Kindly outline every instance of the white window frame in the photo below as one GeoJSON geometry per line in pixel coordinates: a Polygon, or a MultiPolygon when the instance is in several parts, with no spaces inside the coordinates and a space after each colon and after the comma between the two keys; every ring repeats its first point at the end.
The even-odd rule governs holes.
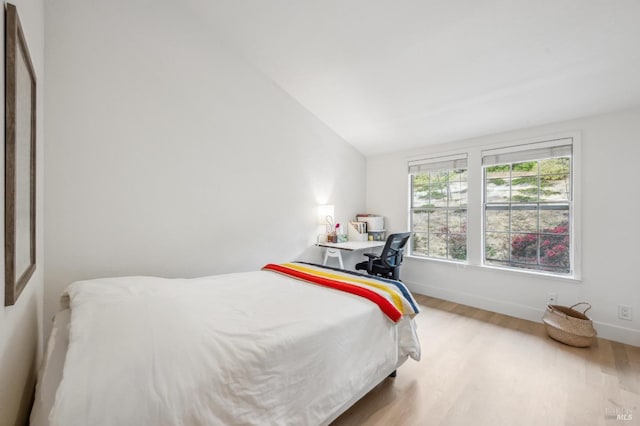
{"type": "MultiPolygon", "coordinates": [[[[465,154],[467,155],[468,192],[467,205],[467,260],[465,264],[468,267],[501,271],[518,275],[530,275],[565,281],[581,281],[582,255],[581,184],[581,163],[582,152],[581,135],[579,131],[572,131],[518,140],[512,139],[496,143],[487,142],[487,137],[482,142],[459,145],[459,149],[448,151],[438,151],[426,152],[420,155],[406,158],[407,162],[465,154]],[[573,190],[571,242],[573,250],[572,257],[572,273],[562,275],[543,271],[504,267],[484,264],[484,181],[482,162],[482,152],[510,147],[518,149],[527,145],[548,142],[561,139],[572,139],[572,164],[571,177],[573,190]]],[[[411,177],[408,173],[407,190],[407,227],[411,232],[411,177]]],[[[407,256],[412,259],[429,262],[447,262],[459,265],[463,262],[413,255],[409,252],[407,256]]]]}
{"type": "MultiPolygon", "coordinates": [[[[466,234],[466,259],[442,258],[413,253],[413,234],[415,233],[413,225],[413,188],[412,175],[424,171],[431,172],[441,170],[450,170],[463,168],[468,172],[468,157],[467,153],[449,153],[445,155],[430,156],[412,159],[408,161],[408,175],[409,201],[408,218],[409,228],[412,235],[408,252],[410,256],[432,260],[466,264],[468,260],[469,245],[468,240],[468,227],[466,234]]],[[[465,209],[466,216],[465,221],[468,222],[468,207],[469,201],[467,198],[467,205],[465,209]]],[[[467,175],[467,187],[469,183],[468,173],[467,175]]]]}
{"type": "MultiPolygon", "coordinates": [[[[541,218],[541,210],[549,207],[549,203],[538,200],[522,203],[510,198],[513,187],[509,185],[510,191],[507,202],[490,202],[484,198],[487,194],[487,182],[486,169],[495,166],[511,165],[521,163],[568,156],[570,160],[569,176],[571,177],[569,193],[569,198],[552,204],[566,205],[570,225],[569,234],[570,239],[569,248],[569,272],[544,270],[544,264],[538,264],[542,255],[540,247],[537,247],[539,237],[536,237],[536,264],[523,263],[519,264],[511,258],[511,248],[509,252],[509,259],[502,261],[505,265],[500,265],[500,261],[488,261],[486,250],[487,244],[486,240],[488,230],[483,229],[482,236],[484,242],[483,247],[483,263],[488,266],[498,266],[508,269],[522,270],[522,269],[548,273],[552,275],[567,276],[572,276],[574,264],[573,259],[574,248],[573,241],[573,162],[573,142],[571,138],[560,139],[485,150],[481,151],[483,178],[483,226],[487,224],[488,210],[492,207],[504,206],[509,213],[509,225],[506,232],[512,244],[514,236],[519,234],[511,229],[511,218],[513,214],[523,208],[530,208],[535,205],[536,215],[538,222],[541,218]]],[[[527,232],[519,235],[540,235],[541,230],[538,223],[535,233],[527,232]]],[[[509,176],[514,172],[509,168],[509,176]]]]}

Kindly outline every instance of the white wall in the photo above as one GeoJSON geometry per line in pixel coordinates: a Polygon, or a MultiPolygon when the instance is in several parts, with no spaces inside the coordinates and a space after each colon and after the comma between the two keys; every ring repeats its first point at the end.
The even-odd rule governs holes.
{"type": "Polygon", "coordinates": [[[640,346],[640,280],[638,276],[638,262],[640,258],[640,191],[637,186],[640,156],[640,108],[618,113],[582,119],[411,151],[367,158],[367,210],[387,216],[387,228],[391,231],[405,230],[408,226],[407,171],[407,159],[415,155],[450,151],[459,148],[522,140],[563,132],[580,131],[582,141],[581,180],[582,254],[582,280],[578,282],[436,261],[407,259],[402,271],[403,280],[416,292],[540,322],[546,303],[547,292],[557,293],[559,304],[570,305],[579,301],[588,301],[594,306],[589,312],[601,337],[640,346]],[[617,318],[619,303],[633,307],[633,321],[624,321],[617,318]]]}
{"type": "MultiPolygon", "coordinates": [[[[13,0],[12,2],[17,8],[37,78],[37,106],[36,153],[37,157],[36,184],[36,234],[36,271],[14,305],[4,308],[4,291],[0,292],[0,426],[12,426],[24,424],[28,416],[32,400],[37,370],[41,357],[43,344],[42,331],[42,307],[44,266],[43,185],[44,157],[43,153],[44,139],[43,127],[44,119],[44,4],[43,0],[13,0]]],[[[1,255],[0,281],[4,287],[5,275],[4,255],[1,255]]],[[[4,161],[0,161],[0,174],[4,183],[4,161]]],[[[0,19],[0,33],[4,35],[4,19],[0,19]]],[[[4,233],[0,231],[0,247],[4,247],[4,233]]],[[[4,91],[2,91],[2,114],[4,117],[4,91]]],[[[4,197],[2,197],[0,212],[4,213],[4,197]]],[[[1,64],[2,80],[4,81],[4,63],[1,64]]],[[[4,55],[1,55],[0,63],[4,61],[4,55]]]]}
{"type": "Polygon", "coordinates": [[[45,314],[47,319],[57,310],[59,295],[71,281],[105,276],[133,274],[184,277],[259,269],[264,263],[320,258],[320,250],[312,246],[317,234],[317,204],[335,203],[337,220],[343,221],[365,208],[365,158],[265,77],[220,43],[214,31],[201,23],[196,14],[176,1],[97,1],[59,0],[47,3],[47,122],[45,215],[47,224],[45,314]]]}

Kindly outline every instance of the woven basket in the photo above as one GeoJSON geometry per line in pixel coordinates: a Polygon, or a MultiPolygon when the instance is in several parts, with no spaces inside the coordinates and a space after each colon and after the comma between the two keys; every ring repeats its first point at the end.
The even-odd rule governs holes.
{"type": "Polygon", "coordinates": [[[585,302],[581,302],[569,307],[554,305],[548,305],[543,318],[547,333],[553,339],[571,346],[580,347],[587,347],[591,345],[597,334],[592,322],[585,314],[592,306],[585,302]],[[587,307],[582,313],[572,308],[580,305],[587,305],[587,307]]]}

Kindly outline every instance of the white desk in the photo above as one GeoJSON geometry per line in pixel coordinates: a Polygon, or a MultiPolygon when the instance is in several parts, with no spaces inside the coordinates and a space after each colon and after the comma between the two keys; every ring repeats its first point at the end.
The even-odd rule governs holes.
{"type": "Polygon", "coordinates": [[[349,241],[341,243],[337,243],[323,242],[315,244],[320,247],[326,248],[323,264],[326,265],[329,257],[333,257],[337,258],[341,268],[344,269],[343,259],[342,261],[341,251],[357,251],[371,249],[381,247],[385,245],[386,241],[349,241]]]}

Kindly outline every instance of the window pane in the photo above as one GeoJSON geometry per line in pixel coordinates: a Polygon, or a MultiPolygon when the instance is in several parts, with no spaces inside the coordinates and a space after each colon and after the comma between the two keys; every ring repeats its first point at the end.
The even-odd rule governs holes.
{"type": "Polygon", "coordinates": [[[556,206],[546,206],[546,209],[541,209],[540,214],[540,227],[543,232],[548,232],[549,229],[554,228],[558,226],[568,224],[569,220],[569,213],[568,206],[558,205],[556,206]]]}
{"type": "Polygon", "coordinates": [[[561,174],[570,174],[570,158],[566,157],[562,158],[554,158],[542,160],[540,162],[540,175],[561,174]]]}
{"type": "Polygon", "coordinates": [[[457,260],[466,260],[467,256],[467,245],[466,234],[450,234],[448,241],[448,254],[449,258],[457,260]]]}
{"type": "Polygon", "coordinates": [[[520,177],[515,177],[511,180],[512,198],[511,202],[526,202],[537,201],[539,189],[538,184],[538,176],[522,176],[520,177]]]}
{"type": "Polygon", "coordinates": [[[449,233],[466,233],[466,211],[457,210],[453,210],[449,212],[448,225],[448,229],[449,233]]]}
{"type": "Polygon", "coordinates": [[[449,193],[450,195],[449,206],[453,207],[466,206],[467,202],[467,176],[466,169],[462,171],[453,171],[449,177],[449,193]]]}
{"type": "Polygon", "coordinates": [[[568,233],[568,226],[563,226],[561,225],[552,229],[551,229],[549,233],[542,234],[540,237],[540,260],[541,264],[550,266],[566,268],[569,268],[570,239],[568,233]]]}
{"type": "Polygon", "coordinates": [[[486,210],[486,221],[485,228],[486,226],[486,231],[491,232],[496,231],[501,232],[505,232],[509,231],[509,209],[492,210],[486,210]]]}
{"type": "Polygon", "coordinates": [[[448,207],[460,207],[460,199],[462,194],[460,192],[460,182],[450,182],[448,188],[448,207]]]}
{"type": "Polygon", "coordinates": [[[430,202],[433,206],[440,207],[446,207],[448,202],[448,181],[449,173],[446,171],[431,173],[430,182],[430,202]]]}
{"type": "Polygon", "coordinates": [[[428,256],[428,235],[423,233],[414,233],[412,240],[412,254],[428,256]]]}
{"type": "Polygon", "coordinates": [[[485,168],[485,175],[487,180],[498,178],[505,179],[510,179],[510,172],[511,168],[510,165],[496,165],[498,166],[493,166],[485,168]]]}
{"type": "Polygon", "coordinates": [[[424,174],[422,175],[418,175],[412,176],[412,207],[420,207],[427,206],[429,203],[428,189],[429,181],[429,174],[424,174]]]}
{"type": "Polygon", "coordinates": [[[468,184],[466,180],[461,182],[460,181],[459,185],[455,200],[457,204],[461,207],[466,207],[468,202],[467,194],[468,192],[468,184]]]}
{"type": "Polygon", "coordinates": [[[510,247],[509,234],[489,232],[485,234],[485,258],[488,260],[500,260],[509,261],[510,247]]]}
{"type": "Polygon", "coordinates": [[[538,249],[538,235],[530,233],[528,234],[514,234],[511,243],[512,250],[511,251],[512,260],[525,263],[537,263],[538,249]]]}
{"type": "Polygon", "coordinates": [[[485,187],[486,189],[486,202],[491,203],[510,202],[510,179],[496,178],[487,180],[485,187]]]}
{"type": "Polygon", "coordinates": [[[529,162],[514,163],[512,166],[512,178],[523,176],[538,176],[538,161],[527,161],[529,162]]]}
{"type": "Polygon", "coordinates": [[[424,232],[428,230],[428,210],[424,209],[416,210],[412,211],[412,227],[413,231],[420,232],[424,232]]]}
{"type": "Polygon", "coordinates": [[[429,226],[428,231],[434,233],[444,232],[447,225],[447,211],[444,209],[436,209],[431,211],[429,218],[429,226]]]}
{"type": "Polygon", "coordinates": [[[523,232],[534,233],[538,231],[538,213],[536,205],[526,205],[521,208],[511,210],[511,232],[523,232]]]}
{"type": "Polygon", "coordinates": [[[570,198],[570,180],[569,175],[549,175],[541,176],[541,201],[568,201],[570,198]]]}
{"type": "Polygon", "coordinates": [[[447,246],[446,242],[447,238],[446,234],[429,234],[429,255],[430,257],[446,259],[447,257],[447,246]]]}

